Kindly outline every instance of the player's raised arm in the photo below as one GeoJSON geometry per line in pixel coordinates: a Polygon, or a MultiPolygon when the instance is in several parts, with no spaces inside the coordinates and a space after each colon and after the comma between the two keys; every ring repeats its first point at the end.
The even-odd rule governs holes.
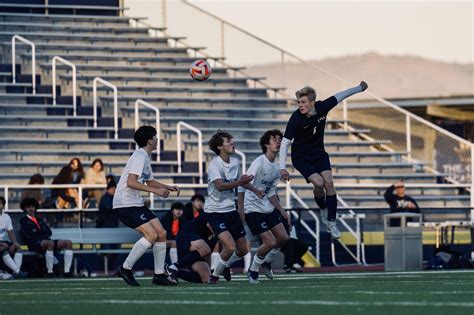
{"type": "Polygon", "coordinates": [[[324,101],[320,102],[318,106],[318,111],[321,112],[328,112],[338,104],[345,99],[351,96],[364,91],[369,87],[365,81],[361,81],[359,85],[339,92],[324,101]],[[335,102],[333,98],[333,96],[336,100],[335,102]]]}

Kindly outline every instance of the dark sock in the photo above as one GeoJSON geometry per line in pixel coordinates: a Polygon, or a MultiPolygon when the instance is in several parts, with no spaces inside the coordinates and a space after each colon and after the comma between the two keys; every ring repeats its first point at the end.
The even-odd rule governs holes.
{"type": "Polygon", "coordinates": [[[326,209],[326,199],[324,195],[322,197],[318,197],[314,196],[314,199],[320,209],[326,209]]]}
{"type": "Polygon", "coordinates": [[[337,208],[337,198],[336,193],[335,195],[327,196],[326,197],[328,212],[328,221],[334,221],[336,220],[337,208]]]}
{"type": "Polygon", "coordinates": [[[202,258],[197,250],[190,252],[176,262],[175,265],[178,269],[188,267],[190,266],[195,262],[202,258]]]}
{"type": "Polygon", "coordinates": [[[186,281],[194,283],[202,283],[202,280],[198,273],[194,271],[188,270],[180,270],[182,269],[178,270],[177,275],[180,278],[186,281]]]}

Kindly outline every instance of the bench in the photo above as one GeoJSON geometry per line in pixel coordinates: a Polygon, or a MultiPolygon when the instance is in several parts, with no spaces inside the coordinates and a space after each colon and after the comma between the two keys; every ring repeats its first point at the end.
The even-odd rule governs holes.
{"type": "MultiPolygon", "coordinates": [[[[62,228],[52,229],[52,234],[51,239],[55,240],[60,239],[71,240],[74,245],[81,245],[79,249],[73,249],[74,255],[89,254],[96,254],[103,255],[104,263],[104,270],[107,275],[108,271],[108,257],[104,254],[121,254],[128,253],[131,249],[101,249],[101,245],[108,244],[132,244],[142,237],[138,232],[132,229],[124,227],[119,228],[62,228]],[[84,249],[82,245],[91,245],[84,249]]],[[[37,255],[37,253],[32,251],[27,250],[23,251],[23,255],[37,255]]],[[[15,232],[18,241],[22,239],[18,228],[15,232]]],[[[75,270],[77,265],[75,260],[75,270]]]]}

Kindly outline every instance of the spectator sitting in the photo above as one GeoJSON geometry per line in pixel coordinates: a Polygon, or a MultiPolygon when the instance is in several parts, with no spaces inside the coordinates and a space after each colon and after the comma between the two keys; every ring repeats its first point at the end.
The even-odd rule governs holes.
{"type": "Polygon", "coordinates": [[[184,209],[184,215],[185,219],[189,221],[200,215],[203,211],[205,199],[203,195],[197,194],[196,194],[191,197],[191,202],[187,203],[184,209]]]}
{"type": "Polygon", "coordinates": [[[29,249],[38,253],[45,254],[47,273],[47,277],[54,277],[53,269],[54,259],[54,250],[59,250],[64,249],[64,277],[73,277],[70,271],[73,258],[72,243],[70,240],[51,240],[52,231],[42,218],[37,216],[36,212],[39,207],[38,202],[33,198],[26,198],[20,202],[20,208],[27,214],[20,219],[20,224],[21,234],[24,241],[28,246],[29,249]]]}
{"type": "MultiPolygon", "coordinates": [[[[42,205],[45,200],[44,194],[43,196],[41,189],[37,188],[29,188],[31,189],[26,189],[22,190],[21,195],[21,200],[25,199],[26,198],[35,198],[38,202],[41,208],[42,205]]],[[[44,177],[40,174],[39,173],[32,175],[28,183],[30,185],[41,185],[45,183],[44,177]]]]}
{"type": "Polygon", "coordinates": [[[6,267],[8,267],[13,273],[13,278],[25,278],[29,275],[27,273],[20,270],[21,268],[23,257],[21,251],[21,245],[17,241],[13,230],[12,221],[9,215],[3,212],[6,202],[4,198],[0,196],[0,256],[2,256],[2,260],[6,267]],[[5,232],[8,236],[10,241],[5,241],[5,232]]]}
{"type": "MultiPolygon", "coordinates": [[[[104,170],[104,165],[101,159],[96,159],[91,163],[91,167],[86,171],[84,181],[81,183],[86,184],[106,184],[106,178],[104,170]]],[[[103,189],[88,189],[87,194],[89,198],[94,198],[97,205],[99,203],[103,195],[103,189]]]]}
{"type": "Polygon", "coordinates": [[[184,207],[182,203],[178,202],[172,204],[170,211],[166,213],[160,221],[164,228],[167,232],[167,246],[169,249],[169,254],[170,260],[172,264],[176,262],[178,258],[176,244],[176,236],[178,233],[180,228],[186,220],[183,216],[183,209],[184,207]]]}
{"type": "Polygon", "coordinates": [[[113,228],[119,226],[119,220],[114,213],[113,208],[113,200],[116,188],[116,182],[112,178],[107,185],[106,193],[101,197],[99,205],[98,217],[96,223],[96,228],[113,228]]]}
{"type": "MultiPolygon", "coordinates": [[[[73,158],[68,165],[64,166],[59,173],[53,180],[52,184],[79,184],[84,176],[83,168],[81,163],[78,158],[73,158]]],[[[52,189],[52,196],[56,198],[56,209],[78,208],[82,207],[77,189],[73,188],[66,188],[62,189],[52,189]]]]}

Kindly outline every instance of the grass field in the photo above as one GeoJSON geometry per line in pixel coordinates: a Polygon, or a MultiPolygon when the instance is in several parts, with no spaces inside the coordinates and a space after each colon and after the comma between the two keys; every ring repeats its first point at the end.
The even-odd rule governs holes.
{"type": "Polygon", "coordinates": [[[431,314],[474,314],[474,271],[436,271],[435,272],[375,273],[305,273],[293,275],[277,274],[274,281],[263,279],[259,285],[250,285],[242,275],[234,275],[231,282],[221,282],[215,286],[190,284],[182,281],[178,287],[159,287],[151,285],[151,278],[137,278],[143,286],[137,288],[129,287],[120,279],[71,279],[0,281],[0,315],[13,314],[79,314],[83,315],[102,314],[175,314],[188,315],[211,314],[215,315],[226,314],[296,315],[305,314],[431,314]]]}

